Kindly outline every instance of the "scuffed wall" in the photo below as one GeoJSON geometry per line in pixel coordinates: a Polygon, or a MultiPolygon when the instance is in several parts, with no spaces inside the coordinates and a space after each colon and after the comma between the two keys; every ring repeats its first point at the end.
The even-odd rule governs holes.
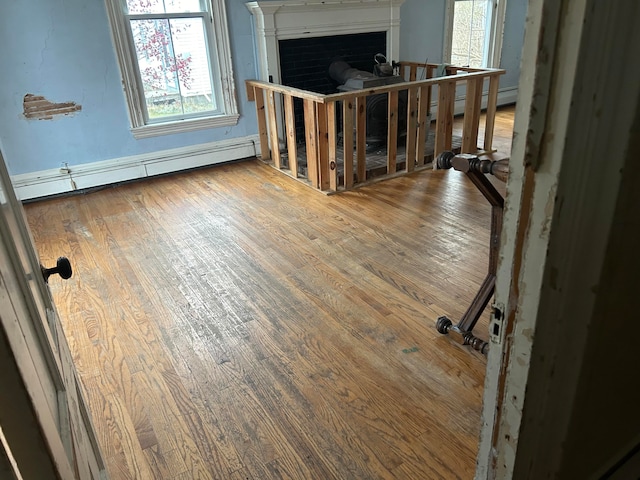
{"type": "Polygon", "coordinates": [[[58,115],[70,115],[81,110],[82,106],[71,101],[59,103],[55,103],[48,100],[45,97],[28,93],[23,97],[23,113],[26,118],[30,119],[49,120],[58,115]]]}

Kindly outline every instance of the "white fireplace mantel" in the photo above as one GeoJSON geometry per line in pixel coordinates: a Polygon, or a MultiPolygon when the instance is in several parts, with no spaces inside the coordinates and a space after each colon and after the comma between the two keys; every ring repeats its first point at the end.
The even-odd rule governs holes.
{"type": "Polygon", "coordinates": [[[245,3],[254,17],[255,32],[259,65],[259,75],[261,80],[280,83],[279,53],[278,40],[375,32],[386,32],[387,56],[388,60],[399,60],[400,30],[400,6],[405,0],[281,0],[279,1],[256,1],[245,3]]]}

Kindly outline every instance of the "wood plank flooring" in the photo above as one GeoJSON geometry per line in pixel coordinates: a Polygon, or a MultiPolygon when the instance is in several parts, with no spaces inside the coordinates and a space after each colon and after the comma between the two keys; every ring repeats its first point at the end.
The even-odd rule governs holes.
{"type": "MultiPolygon", "coordinates": [[[[71,280],[49,279],[84,388],[111,479],[471,479],[475,469],[485,358],[436,333],[433,322],[442,313],[455,320],[463,314],[486,272],[490,207],[463,175],[454,171],[423,171],[327,197],[255,160],[251,160],[133,183],[84,194],[26,204],[27,216],[42,262],[50,266],[60,254],[70,257],[75,271],[71,280]]],[[[496,142],[508,153],[513,108],[499,113],[496,142]]],[[[475,331],[486,337],[486,317],[475,331]]]]}

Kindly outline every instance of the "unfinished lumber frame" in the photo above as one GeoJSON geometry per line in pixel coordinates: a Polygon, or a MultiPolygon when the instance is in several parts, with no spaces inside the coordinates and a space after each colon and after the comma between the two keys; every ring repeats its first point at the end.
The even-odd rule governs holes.
{"type": "Polygon", "coordinates": [[[286,86],[254,80],[246,80],[248,100],[255,101],[259,135],[259,158],[281,171],[325,193],[345,191],[372,180],[373,173],[368,169],[367,160],[372,157],[368,149],[366,134],[366,107],[368,99],[375,95],[385,94],[387,98],[387,140],[384,153],[377,156],[385,158],[374,180],[392,177],[428,167],[440,153],[454,149],[452,131],[456,93],[461,85],[466,85],[463,132],[458,152],[474,154],[491,152],[496,112],[499,77],[506,72],[500,69],[479,69],[447,66],[445,76],[433,77],[437,64],[400,62],[400,73],[407,82],[367,89],[324,95],[286,86]],[[304,140],[296,137],[294,99],[301,101],[304,111],[304,140]],[[486,116],[482,149],[477,148],[484,91],[487,90],[486,116]],[[406,119],[406,132],[399,132],[400,116],[399,99],[407,98],[406,119]],[[432,128],[431,112],[434,105],[436,110],[435,124],[432,128]],[[426,149],[427,139],[433,136],[433,149],[426,149]]]}

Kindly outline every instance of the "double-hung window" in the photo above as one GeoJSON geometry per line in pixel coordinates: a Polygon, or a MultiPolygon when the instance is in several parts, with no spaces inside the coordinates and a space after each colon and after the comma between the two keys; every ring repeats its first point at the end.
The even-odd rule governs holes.
{"type": "Polygon", "coordinates": [[[502,37],[506,0],[447,0],[447,17],[445,23],[446,36],[444,57],[445,61],[454,65],[476,68],[494,68],[499,66],[502,37]]]}
{"type": "Polygon", "coordinates": [[[238,117],[233,78],[224,0],[106,0],[118,59],[123,77],[123,83],[134,135],[138,138],[237,124],[238,117]]]}

